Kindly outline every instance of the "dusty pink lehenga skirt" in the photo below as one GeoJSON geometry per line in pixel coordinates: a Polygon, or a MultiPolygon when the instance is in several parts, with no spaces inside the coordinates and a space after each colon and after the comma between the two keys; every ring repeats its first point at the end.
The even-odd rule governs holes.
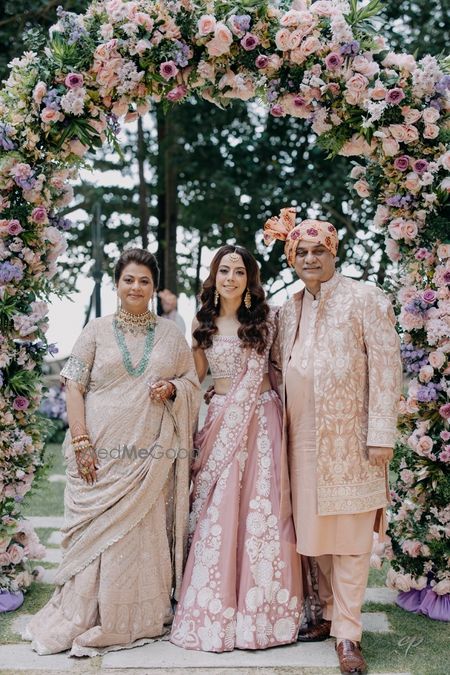
{"type": "MultiPolygon", "coordinates": [[[[228,448],[230,459],[214,484],[210,486],[193,534],[179,601],[172,628],[170,641],[184,648],[218,652],[240,649],[263,649],[295,641],[302,616],[302,598],[301,575],[292,519],[280,520],[281,418],[281,402],[275,391],[271,390],[260,395],[250,421],[235,419],[247,427],[237,449],[228,448]]],[[[215,466],[216,460],[210,453],[219,451],[210,432],[212,427],[217,430],[217,418],[224,413],[227,397],[216,395],[211,402],[205,424],[197,439],[203,474],[201,483],[205,483],[205,471],[215,466]]],[[[223,438],[223,447],[227,452],[227,439],[223,438]]]]}

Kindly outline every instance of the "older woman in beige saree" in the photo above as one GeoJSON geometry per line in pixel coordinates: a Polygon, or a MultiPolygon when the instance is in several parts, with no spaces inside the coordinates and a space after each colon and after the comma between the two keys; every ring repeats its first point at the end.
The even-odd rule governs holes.
{"type": "Polygon", "coordinates": [[[56,574],[56,590],[50,601],[30,621],[25,635],[39,654],[46,654],[69,650],[73,656],[90,656],[139,645],[165,633],[172,620],[172,600],[178,596],[185,555],[189,502],[189,476],[191,437],[198,409],[199,387],[190,350],[176,325],[149,312],[147,304],[157,284],[158,271],[154,257],[146,251],[132,249],[121,255],[115,274],[122,306],[115,315],[94,319],[83,330],[61,375],[69,383],[68,402],[69,429],[63,447],[67,463],[67,478],[62,548],[63,560],[56,574]],[[74,387],[83,392],[83,411],[79,411],[74,387]]]}

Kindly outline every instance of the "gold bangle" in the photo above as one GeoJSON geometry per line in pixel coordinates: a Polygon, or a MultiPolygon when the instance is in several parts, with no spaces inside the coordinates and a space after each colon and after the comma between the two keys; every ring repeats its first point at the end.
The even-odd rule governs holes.
{"type": "Polygon", "coordinates": [[[79,435],[72,438],[72,443],[75,443],[79,441],[90,440],[89,436],[86,434],[81,434],[83,435],[79,435]]]}

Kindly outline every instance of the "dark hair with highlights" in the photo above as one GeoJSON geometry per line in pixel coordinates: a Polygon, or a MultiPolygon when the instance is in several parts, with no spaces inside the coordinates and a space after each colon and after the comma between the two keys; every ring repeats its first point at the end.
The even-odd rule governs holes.
{"type": "Polygon", "coordinates": [[[270,308],[266,301],[265,292],[261,284],[259,268],[255,259],[246,249],[240,246],[224,245],[216,253],[211,263],[209,275],[203,284],[203,288],[200,298],[201,306],[196,315],[199,325],[193,333],[193,337],[197,342],[199,347],[205,349],[212,346],[212,336],[218,332],[215,320],[220,310],[220,300],[218,306],[214,306],[215,284],[217,273],[222,259],[226,254],[237,253],[242,257],[247,274],[247,286],[251,295],[251,309],[247,309],[244,304],[244,293],[237,314],[237,318],[240,324],[238,331],[238,336],[242,342],[242,346],[255,348],[258,354],[262,354],[266,348],[269,334],[268,319],[270,308]]]}
{"type": "Polygon", "coordinates": [[[125,268],[128,264],[133,263],[146,266],[150,271],[155,289],[157,289],[159,284],[159,268],[155,257],[153,254],[146,250],[138,248],[132,248],[124,251],[120,256],[116,264],[114,272],[114,277],[116,284],[117,284],[125,268]]]}

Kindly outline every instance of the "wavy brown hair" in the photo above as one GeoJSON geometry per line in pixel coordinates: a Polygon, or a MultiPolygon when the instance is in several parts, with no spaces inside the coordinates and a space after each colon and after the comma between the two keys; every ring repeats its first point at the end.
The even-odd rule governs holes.
{"type": "Polygon", "coordinates": [[[205,349],[212,346],[212,337],[218,330],[215,321],[220,311],[220,303],[216,308],[214,301],[216,277],[222,258],[229,253],[237,253],[242,257],[247,274],[247,286],[251,295],[251,306],[249,310],[245,307],[243,294],[242,300],[237,312],[237,318],[240,324],[238,334],[243,346],[255,348],[258,354],[262,354],[266,348],[269,334],[268,319],[270,308],[266,301],[266,294],[261,284],[259,268],[254,257],[244,247],[229,245],[224,245],[216,253],[211,263],[209,275],[203,284],[202,292],[200,298],[201,306],[196,315],[199,325],[193,333],[193,337],[201,348],[205,349]]]}

